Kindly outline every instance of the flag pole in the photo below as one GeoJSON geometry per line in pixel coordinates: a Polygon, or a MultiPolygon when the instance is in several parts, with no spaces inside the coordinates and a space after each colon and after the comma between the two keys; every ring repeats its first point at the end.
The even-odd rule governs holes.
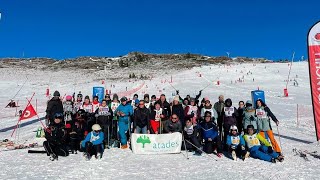
{"type": "MultiPolygon", "coordinates": [[[[20,119],[23,114],[19,117],[19,118],[16,126],[11,135],[11,138],[18,127],[18,125],[20,121],[20,119]]],[[[30,100],[30,102],[27,98],[28,103],[26,107],[28,107],[30,105],[31,101],[33,98],[35,94],[35,92],[34,92],[30,100]]]]}

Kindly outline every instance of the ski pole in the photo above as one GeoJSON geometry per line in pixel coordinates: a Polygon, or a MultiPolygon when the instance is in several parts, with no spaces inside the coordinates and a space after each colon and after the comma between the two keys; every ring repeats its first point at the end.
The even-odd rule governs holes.
{"type": "Polygon", "coordinates": [[[277,126],[277,132],[279,136],[279,142],[280,148],[282,151],[281,139],[280,138],[281,134],[280,136],[278,125],[277,126]]]}
{"type": "Polygon", "coordinates": [[[186,143],[183,132],[182,134],[182,136],[184,143],[184,147],[186,152],[186,156],[187,160],[189,159],[188,155],[188,151],[186,147],[186,143]]]}
{"type": "Polygon", "coordinates": [[[202,91],[208,87],[210,86],[210,82],[206,87],[201,90],[202,91]]]}
{"type": "Polygon", "coordinates": [[[169,83],[170,86],[177,91],[178,91],[173,85],[169,83]]]}
{"type": "Polygon", "coordinates": [[[188,140],[184,140],[186,141],[191,144],[191,145],[199,150],[203,153],[210,157],[211,158],[216,161],[218,161],[216,158],[203,151],[203,150],[199,148],[189,141],[188,140]]]}

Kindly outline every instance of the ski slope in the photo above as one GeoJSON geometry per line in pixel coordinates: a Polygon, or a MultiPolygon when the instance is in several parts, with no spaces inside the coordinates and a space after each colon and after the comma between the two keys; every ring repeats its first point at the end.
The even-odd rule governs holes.
{"type": "MultiPolygon", "coordinates": [[[[181,154],[159,155],[135,155],[130,150],[106,149],[103,159],[99,160],[84,161],[81,154],[60,157],[58,161],[51,162],[45,154],[28,154],[27,149],[7,151],[0,147],[0,179],[119,179],[228,179],[232,178],[243,179],[318,179],[319,169],[317,168],[320,160],[309,156],[307,161],[291,152],[293,148],[304,150],[320,152],[319,146],[317,146],[311,102],[308,65],[305,61],[293,63],[290,79],[288,86],[289,97],[284,97],[283,93],[288,75],[289,66],[285,63],[252,64],[222,65],[205,66],[172,73],[173,83],[169,84],[171,74],[157,73],[152,80],[130,82],[126,80],[121,82],[107,81],[106,88],[113,92],[124,92],[126,88],[130,90],[145,82],[145,86],[136,92],[139,98],[143,97],[143,93],[154,94],[158,96],[163,93],[167,95],[167,100],[171,100],[177,88],[180,92],[180,96],[184,97],[188,94],[195,96],[199,90],[204,89],[201,98],[208,97],[212,103],[216,102],[220,94],[232,99],[233,105],[237,107],[238,101],[251,99],[251,91],[257,89],[264,90],[267,104],[280,121],[279,131],[282,136],[281,144],[285,158],[285,162],[274,164],[251,158],[241,161],[234,162],[226,157],[220,158],[203,155],[199,157],[188,154],[191,159],[187,160],[185,152],[181,154]],[[293,86],[293,79],[298,80],[299,86],[293,86]],[[240,78],[243,82],[234,82],[240,78]],[[299,108],[297,121],[297,103],[299,108]],[[216,85],[218,80],[221,85],[216,85]],[[111,88],[111,84],[116,86],[111,88]]],[[[9,101],[21,87],[21,92],[14,98],[20,106],[17,110],[24,109],[28,99],[35,92],[32,104],[36,106],[40,117],[43,117],[46,106],[47,97],[45,96],[46,88],[50,87],[51,93],[58,89],[61,95],[81,91],[83,95],[92,95],[92,86],[104,86],[97,79],[102,78],[95,74],[86,74],[82,72],[44,72],[39,70],[11,69],[0,68],[1,75],[0,79],[0,140],[10,137],[12,130],[1,131],[17,124],[16,108],[4,108],[9,101]],[[28,81],[24,84],[27,77],[28,81]]],[[[20,142],[32,143],[39,140],[35,139],[35,131],[40,125],[39,121],[20,128],[18,133],[20,142]]],[[[272,122],[274,133],[278,133],[277,129],[272,122]]],[[[35,119],[30,119],[23,122],[24,123],[35,119]]]]}

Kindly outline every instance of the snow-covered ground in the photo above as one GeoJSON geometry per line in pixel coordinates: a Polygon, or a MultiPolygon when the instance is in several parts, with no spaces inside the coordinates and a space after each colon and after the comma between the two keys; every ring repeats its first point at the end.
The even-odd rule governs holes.
{"type": "MultiPolygon", "coordinates": [[[[130,178],[135,179],[226,179],[234,178],[239,179],[318,179],[320,171],[317,167],[320,161],[310,156],[308,161],[293,154],[293,148],[311,151],[320,151],[316,141],[311,102],[308,66],[306,62],[293,63],[288,87],[289,97],[284,97],[283,93],[288,75],[289,66],[285,63],[259,64],[242,64],[227,66],[205,66],[178,72],[172,74],[173,81],[172,86],[167,82],[171,80],[171,75],[162,73],[155,74],[152,80],[131,82],[125,81],[121,82],[107,81],[106,88],[113,92],[122,92],[138,87],[142,82],[146,85],[136,93],[141,97],[145,93],[159,95],[165,93],[169,101],[175,93],[175,89],[179,89],[182,98],[189,94],[194,97],[204,87],[202,98],[207,97],[213,102],[217,101],[218,96],[222,94],[233,100],[233,105],[237,107],[238,101],[251,99],[251,91],[258,88],[265,91],[266,102],[280,121],[279,134],[286,136],[280,139],[285,157],[285,162],[273,164],[259,160],[250,158],[245,161],[239,161],[235,162],[225,157],[216,161],[205,155],[195,157],[189,154],[190,158],[188,161],[183,154],[157,155],[135,155],[130,150],[106,149],[103,159],[99,160],[85,161],[80,154],[70,156],[53,162],[44,154],[28,154],[27,149],[8,151],[0,150],[0,179],[118,179],[130,178]],[[293,79],[298,80],[299,86],[293,86],[293,79]],[[234,82],[239,79],[244,78],[244,82],[234,82]],[[216,85],[219,80],[221,85],[216,85]],[[116,86],[111,88],[111,84],[116,86]]],[[[50,86],[50,91],[59,90],[62,95],[80,91],[85,95],[92,95],[92,86],[104,86],[96,79],[102,79],[93,74],[89,75],[82,72],[45,72],[37,70],[21,69],[8,69],[0,68],[0,140],[10,137],[12,130],[2,132],[3,129],[16,125],[18,117],[15,117],[16,109],[4,108],[9,101],[23,85],[21,90],[15,98],[20,106],[19,110],[24,108],[27,103],[27,99],[35,92],[32,104],[36,106],[40,117],[44,116],[47,99],[45,95],[46,87],[50,86]],[[28,81],[24,84],[27,77],[28,81]]],[[[21,142],[27,141],[27,143],[35,142],[35,131],[41,123],[33,123],[21,128],[19,132],[19,138],[21,142]]],[[[277,128],[273,127],[274,131],[277,134],[277,128]]],[[[33,121],[32,119],[23,122],[33,121]]]]}

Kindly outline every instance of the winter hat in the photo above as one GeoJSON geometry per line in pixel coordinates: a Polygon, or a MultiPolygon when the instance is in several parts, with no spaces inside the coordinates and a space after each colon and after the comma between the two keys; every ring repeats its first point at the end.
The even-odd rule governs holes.
{"type": "Polygon", "coordinates": [[[125,96],[121,98],[120,101],[122,102],[127,101],[127,98],[125,96]]]}
{"type": "Polygon", "coordinates": [[[246,102],[246,106],[252,106],[252,101],[251,100],[247,100],[246,102]]]}
{"type": "Polygon", "coordinates": [[[134,96],[132,96],[138,98],[138,94],[134,94],[134,96]]]}
{"type": "Polygon", "coordinates": [[[67,95],[66,98],[67,101],[71,101],[72,100],[72,96],[71,95],[67,95]]]}
{"type": "Polygon", "coordinates": [[[94,131],[98,131],[101,130],[101,126],[98,124],[94,124],[92,127],[93,132],[94,131]]]}
{"type": "Polygon", "coordinates": [[[204,101],[209,101],[210,102],[209,98],[207,96],[206,98],[205,96],[204,101]]]}
{"type": "Polygon", "coordinates": [[[176,95],[173,99],[173,101],[179,101],[180,99],[178,95],[176,95]]]}
{"type": "Polygon", "coordinates": [[[53,94],[53,96],[61,97],[60,96],[60,95],[59,91],[56,90],[53,94]]]}

